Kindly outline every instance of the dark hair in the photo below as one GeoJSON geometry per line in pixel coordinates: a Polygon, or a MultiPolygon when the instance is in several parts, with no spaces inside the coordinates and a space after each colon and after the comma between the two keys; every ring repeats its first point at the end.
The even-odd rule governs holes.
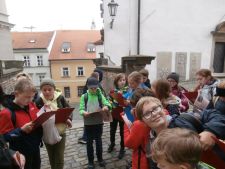
{"type": "Polygon", "coordinates": [[[163,79],[162,79],[155,81],[153,84],[153,85],[155,89],[156,94],[155,92],[155,94],[157,98],[161,101],[164,99],[168,98],[170,95],[171,90],[170,85],[168,81],[163,79]]]}
{"type": "Polygon", "coordinates": [[[132,107],[135,107],[137,103],[142,97],[149,96],[155,97],[154,92],[153,94],[152,90],[148,89],[137,88],[137,90],[136,88],[132,95],[130,101],[132,107]]]}
{"type": "Polygon", "coordinates": [[[149,71],[146,69],[142,69],[138,72],[141,73],[143,76],[148,77],[149,75],[149,71]]]}
{"type": "Polygon", "coordinates": [[[4,98],[4,94],[2,86],[0,84],[0,104],[2,104],[4,98]]]}
{"type": "MultiPolygon", "coordinates": [[[[113,82],[115,87],[118,88],[118,82],[121,78],[125,77],[126,78],[125,74],[124,73],[120,73],[116,75],[115,79],[114,79],[114,82],[113,82]]],[[[127,80],[126,80],[127,81],[127,80]]],[[[127,82],[126,83],[127,83],[127,82]]]]}

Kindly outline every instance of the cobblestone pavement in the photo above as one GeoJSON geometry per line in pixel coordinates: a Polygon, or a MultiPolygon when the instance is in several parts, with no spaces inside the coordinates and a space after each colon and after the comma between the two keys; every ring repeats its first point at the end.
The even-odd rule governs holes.
{"type": "MultiPolygon", "coordinates": [[[[67,138],[66,142],[65,157],[64,169],[86,169],[87,167],[86,145],[80,144],[78,144],[77,139],[82,136],[83,131],[82,122],[79,122],[79,124],[75,124],[76,120],[72,128],[67,130],[66,132],[67,138]]],[[[120,149],[120,143],[119,145],[120,140],[119,131],[117,131],[116,136],[116,144],[115,149],[112,153],[108,153],[107,150],[110,140],[109,128],[109,123],[105,123],[104,126],[102,140],[103,138],[103,158],[106,162],[106,166],[105,169],[124,169],[126,168],[127,160],[129,160],[130,162],[131,156],[131,151],[127,149],[126,148],[126,153],[124,158],[120,161],[117,157],[120,149]]],[[[50,167],[47,153],[45,148],[44,146],[41,150],[42,165],[41,169],[50,169],[50,167]]],[[[95,163],[96,169],[102,169],[102,168],[98,166],[97,160],[95,154],[95,163]]]]}

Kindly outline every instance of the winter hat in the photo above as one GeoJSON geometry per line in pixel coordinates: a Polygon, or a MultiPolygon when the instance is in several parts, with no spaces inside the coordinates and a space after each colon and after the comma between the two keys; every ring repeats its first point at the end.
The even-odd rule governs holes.
{"type": "Polygon", "coordinates": [[[44,85],[49,85],[53,87],[54,87],[54,90],[56,88],[54,80],[53,80],[49,78],[45,78],[41,81],[40,86],[41,89],[44,85]]]}
{"type": "Polygon", "coordinates": [[[174,72],[170,73],[167,77],[167,79],[171,78],[172,79],[178,83],[179,83],[179,74],[175,73],[177,72],[174,72]]]}
{"type": "Polygon", "coordinates": [[[91,77],[87,79],[87,87],[90,88],[97,88],[99,86],[99,82],[98,79],[94,78],[95,77],[91,77]]]}

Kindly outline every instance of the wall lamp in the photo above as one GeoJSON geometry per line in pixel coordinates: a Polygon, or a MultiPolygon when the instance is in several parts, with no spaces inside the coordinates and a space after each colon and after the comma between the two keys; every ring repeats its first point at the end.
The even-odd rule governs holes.
{"type": "Polygon", "coordinates": [[[115,2],[113,1],[115,0],[110,0],[112,1],[108,3],[109,13],[112,20],[111,20],[110,24],[110,28],[112,29],[114,20],[117,12],[117,8],[119,5],[115,2]]]}

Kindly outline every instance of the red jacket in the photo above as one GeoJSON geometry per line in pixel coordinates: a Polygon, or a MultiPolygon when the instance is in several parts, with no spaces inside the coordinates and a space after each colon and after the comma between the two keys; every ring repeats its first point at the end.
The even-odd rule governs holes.
{"type": "MultiPolygon", "coordinates": [[[[28,109],[29,114],[22,110],[23,109],[17,110],[15,110],[16,118],[16,128],[20,128],[25,124],[36,119],[37,117],[38,108],[36,107],[34,103],[30,102],[32,103],[29,103],[29,111],[28,109]]],[[[2,110],[0,116],[1,116],[0,121],[0,134],[4,134],[14,129],[13,122],[12,124],[11,118],[11,114],[8,108],[6,108],[2,110]]]]}
{"type": "Polygon", "coordinates": [[[11,113],[8,108],[3,109],[0,113],[0,134],[4,134],[4,138],[5,138],[8,143],[9,141],[10,148],[16,151],[19,151],[26,156],[28,156],[31,154],[39,152],[39,147],[41,142],[42,134],[42,127],[39,127],[30,133],[28,134],[24,133],[21,129],[22,126],[27,123],[35,120],[37,117],[38,108],[36,107],[34,103],[29,103],[29,105],[24,108],[24,109],[14,103],[12,103],[10,107],[10,109],[14,112],[16,116],[15,127],[14,126],[11,117],[11,113]]]}
{"type": "Polygon", "coordinates": [[[132,158],[132,169],[138,169],[138,150],[139,146],[141,146],[143,151],[141,151],[140,169],[149,169],[148,163],[145,152],[146,150],[146,144],[147,144],[150,132],[150,128],[143,122],[139,120],[135,120],[130,130],[128,128],[125,123],[124,128],[124,143],[126,147],[133,149],[132,158]]]}

